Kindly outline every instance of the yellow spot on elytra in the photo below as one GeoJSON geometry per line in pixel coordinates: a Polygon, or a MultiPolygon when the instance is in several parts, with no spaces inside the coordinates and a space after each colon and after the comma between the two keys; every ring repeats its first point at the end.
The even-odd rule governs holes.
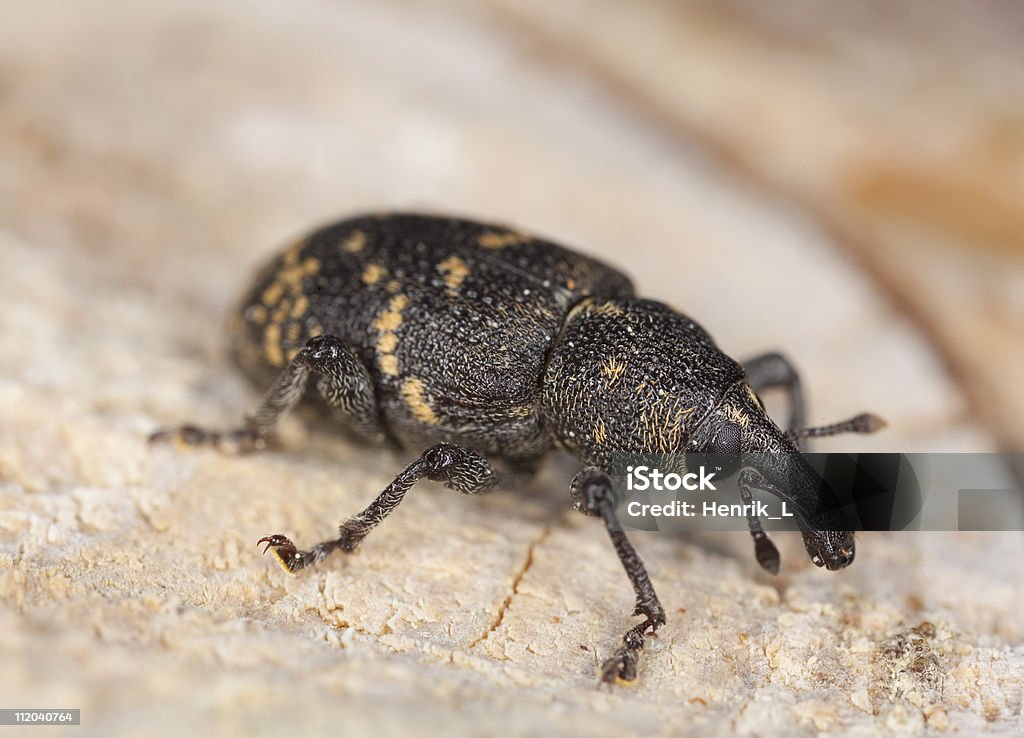
{"type": "Polygon", "coordinates": [[[372,326],[380,331],[395,331],[402,325],[402,311],[409,305],[409,299],[403,295],[397,295],[390,300],[388,309],[380,314],[372,326]]]}
{"type": "Polygon", "coordinates": [[[283,366],[285,358],[282,351],[281,340],[280,325],[275,323],[268,326],[264,333],[264,353],[269,363],[274,366],[283,366]]]}
{"type": "Polygon", "coordinates": [[[268,286],[262,293],[261,300],[265,306],[270,307],[276,305],[280,299],[284,291],[284,285],[277,281],[275,281],[268,286]]]}
{"type": "Polygon", "coordinates": [[[270,322],[277,324],[281,324],[290,310],[292,305],[291,300],[286,297],[280,300],[277,304],[270,316],[270,322]]]}
{"type": "Polygon", "coordinates": [[[464,260],[457,256],[453,255],[438,264],[437,268],[442,273],[445,284],[450,293],[456,292],[470,272],[470,268],[464,260]]]}
{"type": "Polygon", "coordinates": [[[317,274],[321,267],[321,262],[317,259],[313,257],[309,257],[302,263],[302,270],[306,276],[311,276],[317,274]]]}
{"type": "Polygon", "coordinates": [[[319,336],[323,334],[323,327],[319,322],[314,320],[307,325],[308,333],[311,338],[319,336]]]}
{"type": "Polygon", "coordinates": [[[600,365],[602,372],[608,381],[609,386],[613,384],[619,379],[626,369],[626,364],[613,356],[602,361],[600,365]]]}
{"type": "Polygon", "coordinates": [[[398,366],[397,357],[393,354],[387,354],[381,356],[379,360],[379,365],[382,373],[391,376],[398,376],[398,366]]]}
{"type": "Polygon", "coordinates": [[[379,355],[379,365],[382,373],[391,376],[398,376],[398,363],[394,351],[398,344],[398,337],[394,332],[388,331],[381,334],[377,342],[377,348],[379,355]]]}
{"type": "Polygon", "coordinates": [[[402,320],[402,316],[400,312],[388,310],[380,314],[374,324],[375,329],[386,331],[393,331],[400,327],[402,320]]]}
{"type": "Polygon", "coordinates": [[[596,444],[603,445],[607,439],[607,430],[603,419],[598,419],[593,432],[593,438],[596,444]]]}
{"type": "Polygon", "coordinates": [[[290,314],[292,318],[297,320],[302,318],[308,310],[309,306],[309,299],[304,295],[299,295],[296,299],[290,314]]]}
{"type": "Polygon", "coordinates": [[[394,293],[398,292],[401,286],[399,280],[392,280],[387,283],[386,288],[389,293],[394,293]]]}
{"type": "Polygon", "coordinates": [[[530,237],[523,234],[512,231],[505,231],[503,232],[487,232],[482,234],[478,237],[477,242],[481,247],[489,249],[500,249],[512,245],[529,241],[530,237]]]}
{"type": "Polygon", "coordinates": [[[425,424],[434,425],[438,424],[438,419],[424,397],[424,385],[420,379],[413,377],[403,382],[400,393],[415,419],[425,424]]]}
{"type": "Polygon", "coordinates": [[[367,242],[367,238],[365,232],[361,230],[355,230],[350,233],[343,241],[341,245],[342,250],[348,253],[358,253],[364,248],[367,242]]]}
{"type": "Polygon", "coordinates": [[[398,363],[397,358],[393,353],[398,344],[399,339],[395,332],[402,325],[402,311],[409,305],[409,299],[403,295],[395,295],[389,302],[388,309],[380,314],[372,326],[381,332],[377,340],[378,364],[382,373],[391,376],[398,376],[398,363]]]}
{"type": "Polygon", "coordinates": [[[572,290],[576,288],[577,284],[575,280],[570,278],[566,282],[566,288],[570,290],[572,290]]]}
{"type": "Polygon", "coordinates": [[[379,264],[372,263],[367,266],[362,275],[361,279],[364,284],[369,285],[375,284],[387,274],[387,270],[379,264]]]}
{"type": "Polygon", "coordinates": [[[245,317],[247,321],[257,324],[263,324],[267,318],[267,313],[266,308],[262,305],[250,305],[245,312],[245,317]]]}

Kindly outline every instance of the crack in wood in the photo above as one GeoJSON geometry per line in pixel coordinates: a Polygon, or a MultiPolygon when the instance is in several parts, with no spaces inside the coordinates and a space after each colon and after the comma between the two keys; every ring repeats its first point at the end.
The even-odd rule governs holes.
{"type": "Polygon", "coordinates": [[[483,633],[468,644],[467,651],[472,649],[485,640],[500,627],[513,599],[518,593],[518,589],[522,580],[534,563],[534,554],[536,549],[549,535],[552,529],[546,525],[537,536],[530,542],[523,562],[513,576],[510,591],[500,604],[489,626],[483,633]]]}

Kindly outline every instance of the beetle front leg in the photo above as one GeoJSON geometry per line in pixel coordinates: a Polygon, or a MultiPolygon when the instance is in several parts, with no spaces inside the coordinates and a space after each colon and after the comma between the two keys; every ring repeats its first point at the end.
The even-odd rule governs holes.
{"type": "Polygon", "coordinates": [[[259,406],[245,415],[242,427],[224,431],[208,430],[189,425],[159,430],[150,436],[150,443],[177,439],[188,445],[209,445],[228,452],[249,451],[263,448],[282,417],[293,408],[303,395],[310,376],[316,376],[318,392],[337,417],[348,427],[367,440],[380,441],[385,437],[378,419],[376,402],[371,378],[365,367],[350,348],[338,338],[328,335],[311,338],[269,388],[259,406]]]}
{"type": "Polygon", "coordinates": [[[742,364],[749,384],[755,393],[759,394],[766,389],[781,388],[788,393],[790,401],[790,414],[785,432],[788,439],[799,449],[801,439],[812,437],[824,437],[847,433],[869,434],[885,428],[885,420],[871,413],[862,413],[847,420],[825,426],[809,427],[805,426],[805,406],[801,380],[798,372],[787,357],[779,353],[771,352],[751,358],[742,364]]]}
{"type": "Polygon", "coordinates": [[[798,519],[805,548],[813,563],[831,570],[838,570],[850,565],[854,561],[855,547],[853,532],[847,529],[847,522],[842,516],[841,511],[830,509],[827,505],[820,510],[816,510],[817,502],[805,498],[801,501],[795,500],[793,493],[786,493],[762,474],[758,469],[746,468],[741,471],[738,480],[739,488],[756,489],[767,492],[782,500],[791,500],[800,508],[804,508],[798,519]]]}
{"type": "MultiPolygon", "coordinates": [[[[747,515],[748,527],[755,546],[755,556],[761,567],[772,574],[778,574],[781,562],[780,553],[765,531],[757,515],[751,513],[747,515]]],[[[762,489],[752,484],[754,478],[741,472],[737,484],[743,504],[749,506],[752,511],[754,502],[751,492],[752,488],[762,489]]]]}
{"type": "Polygon", "coordinates": [[[588,468],[578,473],[571,482],[570,493],[574,506],[578,511],[591,516],[601,517],[618,556],[634,589],[637,602],[632,615],[643,615],[645,620],[628,631],[623,638],[621,645],[612,656],[603,663],[600,672],[600,678],[603,683],[629,683],[636,680],[639,656],[645,645],[645,634],[649,630],[653,633],[666,622],[665,613],[651,582],[643,562],[622,529],[615,514],[615,499],[611,479],[607,474],[597,468],[588,468]]]}
{"type": "Polygon", "coordinates": [[[512,473],[498,472],[482,455],[470,449],[448,443],[441,443],[429,448],[415,461],[407,467],[361,512],[339,525],[339,537],[318,544],[307,550],[300,550],[285,536],[277,534],[261,538],[258,542],[268,544],[264,551],[273,550],[280,564],[291,573],[320,562],[337,548],[347,553],[354,551],[365,537],[398,506],[408,491],[422,478],[440,482],[451,489],[467,494],[482,494],[517,482],[530,473],[528,465],[512,473]]]}
{"type": "Polygon", "coordinates": [[[775,352],[771,352],[748,359],[742,365],[747,376],[748,382],[755,393],[759,394],[765,390],[778,387],[783,389],[789,396],[790,410],[787,426],[787,433],[792,433],[795,429],[802,428],[805,424],[805,405],[801,379],[795,367],[785,355],[775,352]]]}

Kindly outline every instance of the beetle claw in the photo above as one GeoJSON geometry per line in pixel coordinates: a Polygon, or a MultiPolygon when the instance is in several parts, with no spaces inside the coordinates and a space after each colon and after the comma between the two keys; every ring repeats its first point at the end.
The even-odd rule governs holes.
{"type": "Polygon", "coordinates": [[[272,550],[280,565],[290,573],[294,573],[305,566],[309,557],[305,552],[300,552],[292,541],[284,535],[275,534],[261,538],[257,542],[257,546],[262,543],[267,544],[263,551],[264,555],[272,550]]]}
{"type": "Polygon", "coordinates": [[[599,672],[600,681],[605,684],[629,685],[637,680],[637,666],[640,654],[645,645],[644,635],[648,628],[653,632],[659,625],[664,623],[664,614],[662,613],[659,622],[648,618],[642,623],[630,629],[623,638],[622,643],[613,655],[604,661],[599,672]]]}

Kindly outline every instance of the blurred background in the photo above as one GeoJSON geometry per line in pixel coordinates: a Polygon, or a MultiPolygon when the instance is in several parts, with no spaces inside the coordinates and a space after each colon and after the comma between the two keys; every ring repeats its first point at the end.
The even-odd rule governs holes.
{"type": "MultiPolygon", "coordinates": [[[[212,623],[262,610],[266,590],[283,586],[301,603],[276,613],[285,632],[316,611],[336,630],[321,579],[286,585],[248,550],[271,518],[306,538],[328,529],[322,510],[351,510],[395,468],[331,445],[305,459],[242,462],[168,454],[153,462],[140,442],[156,425],[185,419],[223,426],[255,397],[227,366],[222,326],[228,310],[258,263],[315,225],[364,210],[424,210],[506,222],[600,257],[631,274],[640,294],[672,303],[702,323],[728,353],[741,358],[776,348],[789,353],[805,375],[811,423],[831,422],[870,409],[890,422],[883,434],[821,442],[818,450],[1024,451],[1024,12],[1015,2],[809,2],[539,0],[256,0],[72,3],[3,3],[0,54],[0,518],[7,646],[23,656],[6,678],[15,695],[52,686],[52,697],[104,702],[80,680],[56,681],[39,622],[63,623],[88,675],[96,644],[60,614],[62,597],[76,601],[98,637],[138,646],[175,638],[132,623],[140,614],[164,613],[160,585],[176,591],[175,607],[217,613],[212,623]],[[248,511],[254,500],[271,500],[304,468],[326,484],[357,482],[352,494],[304,489],[309,509],[248,511]],[[208,553],[182,532],[219,538],[236,515],[253,524],[208,553]],[[139,611],[97,604],[142,594],[157,598],[139,611]],[[244,565],[252,589],[232,590],[229,573],[244,565]],[[141,552],[155,549],[169,558],[158,576],[141,552]],[[205,565],[225,571],[225,583],[198,583],[205,565]],[[360,469],[338,482],[339,458],[357,461],[360,469]],[[68,578],[92,589],[61,594],[68,578]],[[174,515],[195,504],[188,526],[174,515]],[[225,484],[224,497],[204,493],[225,484]]],[[[979,582],[973,610],[958,590],[930,595],[925,571],[889,583],[858,556],[862,580],[892,619],[873,625],[883,635],[915,611],[953,623],[976,646],[1020,645],[1024,624],[1011,602],[1023,579],[1017,538],[920,543],[919,568],[938,550],[979,582]]],[[[989,674],[961,703],[963,725],[1016,719],[1003,681],[989,674]]],[[[495,589],[457,610],[487,609],[524,571],[514,550],[495,589]]],[[[825,717],[801,713],[797,724],[810,730],[853,725],[829,699],[820,695],[825,717]]],[[[892,709],[891,685],[876,674],[865,688],[868,718],[892,709]]],[[[387,620],[417,664],[438,660],[413,631],[387,620]]],[[[754,727],[723,687],[720,717],[740,732],[754,727]]],[[[553,534],[533,519],[517,533],[531,553],[553,534]]],[[[951,693],[925,693],[911,711],[927,722],[951,693]]],[[[900,545],[878,536],[876,567],[903,560],[900,545]]],[[[415,505],[453,515],[466,501],[429,495],[415,505]]],[[[623,585],[613,557],[600,559],[612,590],[623,585]]],[[[579,713],[600,715],[607,703],[579,696],[579,713]]],[[[131,730],[121,703],[104,728],[131,730]]],[[[489,647],[448,628],[455,647],[489,647]]],[[[199,625],[184,638],[196,652],[208,632],[199,625]]],[[[671,710],[671,700],[654,687],[645,699],[671,710]]],[[[427,578],[420,606],[445,585],[427,578]]],[[[783,552],[795,566],[802,554],[798,543],[783,552]]],[[[215,713],[234,698],[224,693],[210,703],[215,713]]],[[[737,583],[756,575],[735,563],[737,583]]],[[[596,649],[615,641],[616,620],[596,649]]],[[[409,698],[429,723],[432,708],[409,698]]],[[[814,578],[813,597],[832,597],[814,578]]],[[[1021,651],[1007,668],[1020,677],[1021,651]]],[[[383,707],[375,717],[403,722],[383,707]]]]}

